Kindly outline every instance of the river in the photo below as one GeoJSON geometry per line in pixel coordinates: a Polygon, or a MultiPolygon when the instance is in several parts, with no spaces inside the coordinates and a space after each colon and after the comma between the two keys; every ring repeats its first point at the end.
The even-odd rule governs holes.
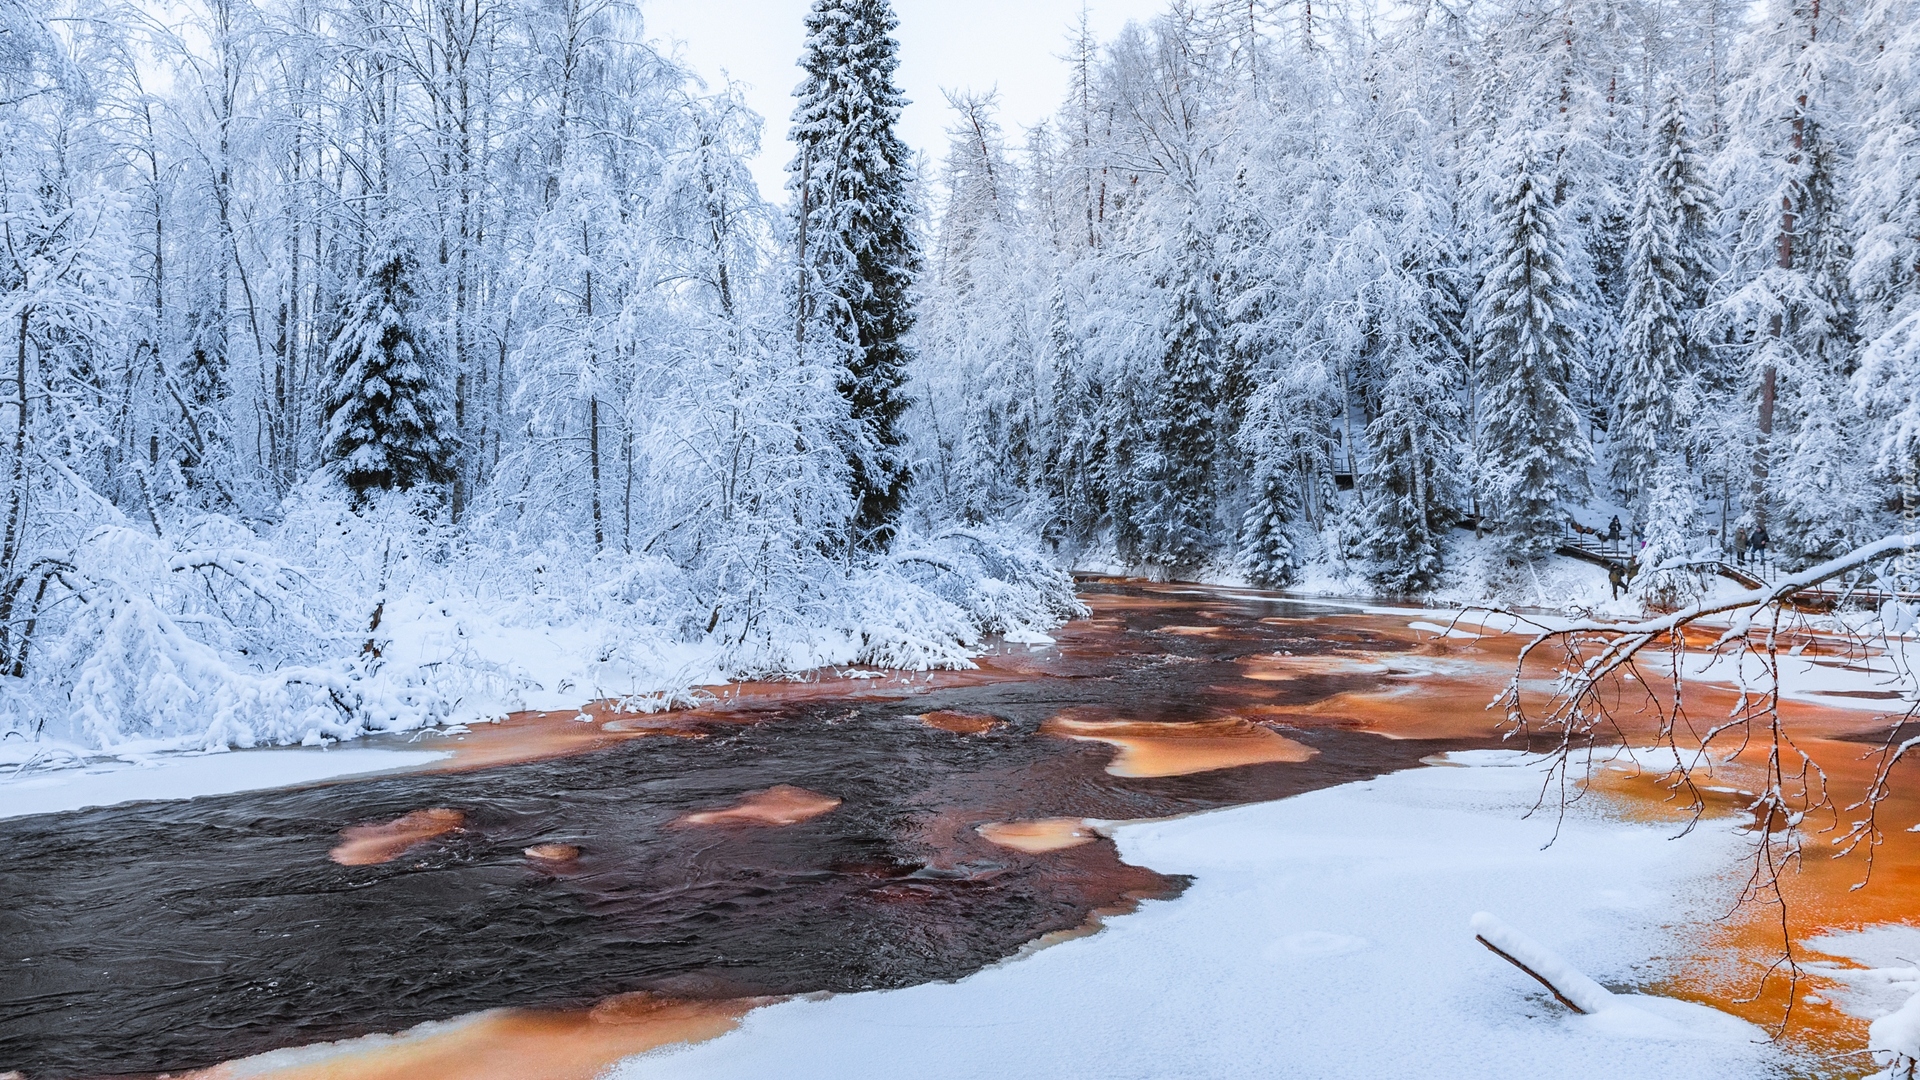
{"type": "MultiPolygon", "coordinates": [[[[0,820],[8,862],[0,894],[0,1065],[32,1079],[177,1074],[272,1051],[480,1015],[443,1037],[466,1050],[394,1065],[394,1074],[480,1076],[453,1063],[505,1045],[520,1076],[589,1076],[609,1061],[668,1040],[716,1034],[759,1000],[786,995],[872,990],[961,977],[1042,941],[1082,932],[1144,898],[1177,896],[1185,882],[1122,862],[1097,823],[1164,817],[1277,798],[1407,768],[1443,751],[1499,745],[1486,704],[1512,667],[1513,639],[1476,641],[1394,615],[1246,591],[1094,581],[1083,588],[1094,615],[1060,630],[1055,646],[998,646],[974,672],[818,678],[732,688],[708,707],[650,716],[620,714],[605,702],[581,714],[527,714],[445,739],[454,756],[432,769],[276,790],[0,820]]],[[[331,1073],[290,1060],[282,1076],[381,1075],[369,1065],[331,1073]]]]}

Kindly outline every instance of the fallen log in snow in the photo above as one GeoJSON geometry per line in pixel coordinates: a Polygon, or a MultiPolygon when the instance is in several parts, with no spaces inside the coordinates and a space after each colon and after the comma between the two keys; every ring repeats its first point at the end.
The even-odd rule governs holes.
{"type": "Polygon", "coordinates": [[[1479,912],[1472,916],[1470,924],[1478,940],[1490,950],[1512,963],[1544,985],[1560,1001],[1575,1012],[1586,1014],[1598,1013],[1619,1004],[1614,995],[1545,947],[1487,912],[1479,912]]]}

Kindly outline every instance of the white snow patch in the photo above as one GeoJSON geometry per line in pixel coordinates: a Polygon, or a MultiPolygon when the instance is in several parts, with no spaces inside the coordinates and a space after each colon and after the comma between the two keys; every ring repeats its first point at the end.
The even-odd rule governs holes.
{"type": "Polygon", "coordinates": [[[1884,1077],[1893,1078],[1913,1075],[1916,1065],[1920,1065],[1920,994],[1915,994],[1898,1010],[1873,1022],[1869,1030],[1869,1049],[1877,1063],[1884,1067],[1884,1077]]]}
{"type": "Polygon", "coordinates": [[[1744,1020],[1699,1004],[1650,995],[1615,995],[1549,949],[1487,912],[1478,912],[1468,922],[1476,937],[1527,967],[1535,975],[1546,980],[1556,994],[1573,1003],[1589,1027],[1615,1037],[1672,1041],[1730,1041],[1762,1039],[1765,1033],[1744,1020]]]}
{"type": "MultiPolygon", "coordinates": [[[[907,1061],[916,1077],[1303,1078],[1334,1080],[1405,1076],[1580,1080],[1674,1075],[1745,1080],[1783,1074],[1793,1065],[1789,1052],[1735,1018],[1689,1003],[1614,993],[1617,1008],[1577,1017],[1463,931],[1469,914],[1488,907],[1526,915],[1529,927],[1575,964],[1616,988],[1652,981],[1672,969],[1647,958],[1683,955],[1670,928],[1692,911],[1719,906],[1738,882],[1716,873],[1734,866],[1746,850],[1730,824],[1713,823],[1677,842],[1665,828],[1616,820],[1578,806],[1549,847],[1554,822],[1522,817],[1537,793],[1538,777],[1531,769],[1469,767],[1413,771],[1275,802],[1175,820],[1120,826],[1113,833],[1127,861],[1196,877],[1185,895],[1109,921],[1101,933],[1041,950],[958,982],[784,1003],[752,1013],[740,1030],[711,1042],[629,1059],[611,1073],[620,1079],[891,1076],[907,1061]]],[[[1460,764],[1518,764],[1510,755],[1455,755],[1460,764]]]]}
{"type": "Polygon", "coordinates": [[[417,768],[448,756],[444,751],[406,751],[365,748],[329,749],[304,748],[202,753],[153,753],[90,759],[67,757],[67,767],[29,770],[25,765],[0,769],[0,818],[59,812],[138,801],[180,799],[296,786],[353,775],[417,768]]]}
{"type": "Polygon", "coordinates": [[[1422,620],[1416,620],[1408,624],[1409,628],[1419,631],[1436,634],[1449,639],[1476,639],[1483,635],[1460,629],[1422,620]]]}

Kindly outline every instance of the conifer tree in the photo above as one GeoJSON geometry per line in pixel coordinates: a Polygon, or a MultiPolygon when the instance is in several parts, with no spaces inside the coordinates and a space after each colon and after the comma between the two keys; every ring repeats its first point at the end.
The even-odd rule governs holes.
{"type": "Polygon", "coordinates": [[[1283,587],[1294,582],[1301,560],[1296,551],[1292,533],[1300,511],[1300,499],[1296,479],[1276,461],[1262,460],[1255,463],[1253,499],[1244,514],[1240,530],[1238,564],[1250,583],[1263,588],[1283,587]]]}
{"type": "Polygon", "coordinates": [[[1660,117],[1650,137],[1635,199],[1628,247],[1621,347],[1613,376],[1612,438],[1616,484],[1632,498],[1642,492],[1664,456],[1671,452],[1677,420],[1675,399],[1686,378],[1702,370],[1704,352],[1692,325],[1704,304],[1714,268],[1710,253],[1713,202],[1694,150],[1680,93],[1669,85],[1660,117]]]}
{"type": "Polygon", "coordinates": [[[1523,146],[1511,159],[1511,167],[1497,171],[1486,257],[1476,302],[1478,344],[1483,390],[1482,431],[1494,512],[1514,558],[1528,558],[1550,548],[1561,527],[1562,501],[1586,488],[1584,469],[1591,459],[1567,390],[1573,378],[1577,335],[1568,315],[1575,305],[1549,181],[1537,171],[1532,147],[1523,146]]]}
{"type": "Polygon", "coordinates": [[[1855,358],[1846,275],[1852,246],[1838,198],[1846,149],[1842,139],[1853,119],[1847,79],[1854,60],[1845,8],[1774,0],[1746,42],[1740,60],[1747,73],[1731,87],[1729,139],[1718,161],[1724,199],[1739,229],[1732,250],[1731,290],[1719,306],[1733,333],[1749,342],[1748,362],[1754,378],[1755,447],[1748,510],[1753,523],[1767,525],[1781,551],[1816,557],[1862,513],[1862,506],[1835,501],[1853,486],[1822,483],[1820,479],[1843,480],[1864,463],[1820,457],[1838,452],[1851,458],[1862,442],[1853,418],[1819,414],[1841,398],[1855,358]],[[1825,538],[1809,547],[1800,544],[1802,529],[1825,538]],[[1814,456],[1795,463],[1795,454],[1814,456]]]}
{"type": "Polygon", "coordinates": [[[1687,567],[1697,545],[1696,528],[1698,499],[1696,479],[1683,462],[1672,460],[1662,462],[1647,478],[1644,518],[1645,545],[1636,555],[1638,566],[1632,582],[1632,592],[1666,608],[1696,600],[1703,590],[1699,573],[1687,567]]]}
{"type": "Polygon", "coordinates": [[[1435,587],[1442,569],[1440,540],[1457,505],[1454,478],[1458,475],[1462,411],[1443,363],[1415,347],[1404,347],[1391,358],[1380,397],[1380,412],[1367,428],[1368,460],[1359,486],[1364,500],[1365,532],[1361,541],[1373,582],[1390,591],[1406,595],[1435,587]]]}
{"type": "Polygon", "coordinates": [[[1184,237],[1164,330],[1160,392],[1149,422],[1157,466],[1150,481],[1143,556],[1166,566],[1190,566],[1201,562],[1210,550],[1214,533],[1216,495],[1212,468],[1217,456],[1219,344],[1198,252],[1198,241],[1188,228],[1184,237]]]}
{"type": "MultiPolygon", "coordinates": [[[[180,477],[185,486],[184,497],[206,508],[231,509],[234,501],[228,480],[235,464],[228,415],[233,390],[229,378],[225,335],[216,315],[205,319],[193,318],[188,348],[172,391],[180,411],[180,443],[177,459],[180,477]]],[[[218,313],[218,302],[202,298],[201,308],[218,313]]]]}
{"type": "Polygon", "coordinates": [[[867,543],[885,543],[900,512],[909,478],[899,421],[908,401],[903,387],[910,355],[904,338],[914,323],[912,281],[921,259],[912,229],[912,156],[894,129],[906,99],[895,84],[897,19],[888,0],[815,0],[806,20],[807,35],[792,136],[799,150],[789,169],[796,202],[799,274],[795,298],[797,333],[809,355],[828,354],[844,368],[837,386],[850,411],[851,429],[846,450],[851,467],[857,533],[867,543]]]}
{"type": "Polygon", "coordinates": [[[361,499],[372,489],[393,490],[451,483],[454,442],[445,432],[440,397],[431,379],[430,363],[416,319],[412,279],[418,268],[412,256],[395,250],[375,257],[327,353],[332,377],[322,455],[336,466],[344,483],[361,499]]]}

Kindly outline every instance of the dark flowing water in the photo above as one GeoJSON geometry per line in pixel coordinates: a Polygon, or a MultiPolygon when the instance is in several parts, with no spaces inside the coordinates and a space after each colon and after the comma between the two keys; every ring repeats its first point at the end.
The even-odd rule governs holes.
{"type": "Polygon", "coordinates": [[[1122,863],[1108,840],[1034,856],[987,842],[974,829],[987,822],[1049,817],[1147,818],[1270,799],[1403,768],[1458,741],[1382,738],[1337,723],[1282,725],[1285,735],[1318,751],[1309,762],[1252,765],[1155,779],[1110,776],[1114,747],[1038,734],[1041,724],[1067,709],[1163,723],[1214,719],[1249,705],[1272,710],[1375,684],[1379,674],[1309,674],[1279,683],[1244,677],[1246,657],[1329,652],[1393,654],[1410,641],[1365,630],[1310,607],[1270,599],[1090,585],[1097,619],[1071,629],[1058,648],[1017,657],[1018,675],[899,699],[808,700],[704,725],[705,738],[646,738],[549,760],[0,821],[0,1065],[33,1079],[179,1071],[280,1047],[396,1029],[498,1006],[580,1007],[639,989],[696,998],[889,988],[965,976],[1047,933],[1080,927],[1096,909],[1177,893],[1183,882],[1122,863]],[[424,809],[457,809],[463,825],[381,865],[341,866],[328,858],[343,829],[424,809]],[[792,826],[690,826],[674,820],[780,784],[842,800],[833,810],[792,826]],[[976,735],[936,729],[917,717],[936,708],[991,715],[1004,722],[976,735]],[[536,844],[577,845],[572,861],[528,858],[536,844]]]}

